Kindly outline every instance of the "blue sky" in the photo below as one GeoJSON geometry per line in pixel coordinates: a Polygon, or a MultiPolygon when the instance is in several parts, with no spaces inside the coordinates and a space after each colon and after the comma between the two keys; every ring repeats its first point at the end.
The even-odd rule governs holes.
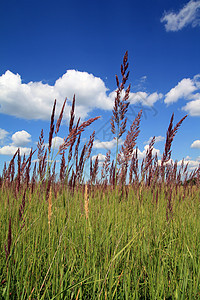
{"type": "Polygon", "coordinates": [[[188,161],[191,169],[198,166],[200,160],[200,1],[148,0],[141,1],[127,0],[120,1],[116,0],[70,1],[23,0],[13,1],[1,0],[0,7],[0,170],[2,170],[4,162],[9,160],[19,146],[22,153],[29,153],[31,147],[35,149],[41,129],[44,129],[46,143],[48,140],[49,124],[52,106],[55,98],[57,99],[57,116],[66,96],[68,99],[63,122],[55,146],[62,142],[62,138],[67,136],[70,105],[74,93],[76,94],[77,116],[81,116],[82,120],[99,115],[103,117],[92,125],[83,135],[83,143],[95,129],[96,136],[93,155],[99,154],[102,159],[109,148],[114,154],[115,144],[109,126],[116,87],[115,74],[120,75],[120,65],[126,50],[128,50],[131,88],[128,122],[129,127],[139,110],[143,108],[143,117],[141,121],[141,130],[137,143],[141,159],[144,155],[150,137],[156,136],[155,150],[161,156],[164,148],[165,138],[171,115],[174,111],[175,117],[174,123],[178,122],[184,115],[189,114],[177,133],[172,146],[172,158],[179,161],[183,158],[188,161]]]}

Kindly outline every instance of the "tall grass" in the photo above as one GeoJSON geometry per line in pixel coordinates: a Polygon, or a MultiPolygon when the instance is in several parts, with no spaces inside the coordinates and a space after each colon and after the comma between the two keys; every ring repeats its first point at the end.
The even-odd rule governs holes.
{"type": "MultiPolygon", "coordinates": [[[[170,161],[172,143],[176,133],[186,116],[173,127],[173,114],[166,135],[165,149],[160,164],[157,157],[153,155],[154,137],[150,143],[141,165],[139,164],[136,144],[142,111],[137,116],[126,135],[123,146],[117,149],[116,160],[111,161],[110,150],[106,155],[106,159],[100,169],[98,155],[93,163],[91,159],[92,148],[95,136],[95,131],[80,150],[80,139],[87,127],[99,117],[81,123],[79,118],[75,125],[75,96],[72,105],[68,136],[60,147],[58,153],[54,153],[52,143],[53,136],[58,134],[67,98],[63,105],[59,118],[54,127],[55,100],[51,118],[48,149],[45,151],[43,131],[41,131],[37,148],[38,161],[31,173],[31,164],[34,151],[22,159],[19,150],[15,153],[8,166],[5,165],[0,181],[0,299],[7,299],[169,299],[200,299],[200,273],[199,269],[200,245],[200,208],[199,204],[200,198],[200,167],[189,173],[188,165],[184,166],[184,160],[179,170],[176,162],[170,161]],[[51,162],[59,155],[61,159],[59,178],[55,177],[56,164],[51,162]],[[84,173],[86,162],[90,158],[90,178],[85,182],[84,173]]],[[[123,76],[121,86],[117,76],[117,83],[116,118],[110,122],[118,140],[120,132],[125,134],[127,102],[130,87],[127,88],[122,103],[120,96],[128,77],[126,73],[128,66],[126,52],[121,71],[123,76]],[[123,107],[123,119],[120,119],[120,111],[123,107]]]]}
{"type": "Polygon", "coordinates": [[[185,193],[192,193],[193,197],[188,196],[183,199],[183,186],[173,191],[173,218],[166,220],[166,199],[164,190],[159,191],[158,202],[156,206],[155,196],[150,189],[146,188],[140,192],[138,188],[128,190],[128,197],[118,195],[114,211],[114,193],[111,189],[94,188],[90,195],[84,194],[79,190],[73,194],[69,191],[65,190],[56,197],[52,192],[52,205],[45,201],[44,195],[39,198],[37,193],[32,194],[24,212],[25,226],[19,218],[20,198],[13,203],[14,195],[10,192],[1,191],[1,225],[0,238],[2,242],[0,250],[1,255],[0,276],[1,286],[0,290],[2,299],[65,299],[75,299],[79,293],[78,299],[171,299],[194,299],[199,297],[200,279],[199,263],[200,239],[199,203],[200,195],[199,190],[194,186],[191,191],[187,187],[185,193]],[[6,260],[3,243],[10,246],[10,253],[6,260]],[[10,230],[9,221],[11,219],[12,241],[10,245],[10,230]],[[8,195],[11,202],[7,202],[8,195]],[[85,207],[85,211],[81,208],[85,207]]]}

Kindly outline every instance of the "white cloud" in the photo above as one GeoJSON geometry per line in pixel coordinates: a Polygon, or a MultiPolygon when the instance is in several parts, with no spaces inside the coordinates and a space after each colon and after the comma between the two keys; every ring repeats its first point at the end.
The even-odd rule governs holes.
{"type": "Polygon", "coordinates": [[[133,86],[135,90],[142,91],[146,90],[145,84],[146,86],[147,76],[145,75],[141,77],[140,76],[139,80],[136,80],[134,86],[133,86]]]}
{"type": "Polygon", "coordinates": [[[7,145],[9,146],[5,146],[1,148],[0,149],[0,154],[3,155],[9,155],[13,156],[16,152],[18,149],[19,148],[20,148],[20,154],[22,155],[26,154],[26,155],[30,154],[31,148],[23,147],[18,147],[13,145],[7,145]]]}
{"type": "MultiPolygon", "coordinates": [[[[106,155],[104,155],[100,153],[99,152],[98,156],[99,164],[98,162],[99,167],[102,167],[103,165],[104,160],[105,162],[106,155]]],[[[94,162],[97,156],[97,155],[93,155],[92,158],[93,163],[94,162]]]]}
{"type": "Polygon", "coordinates": [[[149,106],[153,106],[154,104],[154,103],[163,98],[163,94],[161,93],[157,94],[159,93],[155,92],[153,93],[148,95],[146,99],[146,105],[149,106]]]}
{"type": "MultiPolygon", "coordinates": [[[[161,136],[156,136],[155,139],[155,143],[157,143],[165,140],[165,138],[161,136]]],[[[145,144],[149,144],[151,141],[153,137],[150,137],[149,140],[144,142],[145,144]]]]}
{"type": "MultiPolygon", "coordinates": [[[[145,157],[146,153],[146,151],[145,150],[141,151],[140,152],[139,148],[137,148],[137,156],[139,160],[143,159],[145,157]]],[[[133,153],[136,153],[136,148],[134,148],[133,153]]]]}
{"type": "Polygon", "coordinates": [[[185,159],[187,160],[191,160],[191,157],[190,156],[186,156],[185,159]]]}
{"type": "Polygon", "coordinates": [[[192,116],[200,116],[200,92],[197,91],[200,90],[200,74],[196,74],[192,79],[188,78],[183,79],[173,88],[165,95],[165,99],[164,101],[167,105],[170,104],[174,103],[181,99],[188,101],[186,105],[182,107],[182,110],[186,111],[188,113],[192,116]]]}
{"type": "Polygon", "coordinates": [[[196,100],[200,99],[200,93],[194,93],[196,94],[192,94],[188,96],[188,99],[191,100],[196,100]]]}
{"type": "Polygon", "coordinates": [[[200,140],[196,140],[191,144],[191,148],[195,148],[200,149],[200,140]]]}
{"type": "Polygon", "coordinates": [[[192,101],[188,102],[182,109],[187,112],[192,116],[200,116],[200,97],[199,99],[192,101]]]}
{"type": "MultiPolygon", "coordinates": [[[[111,140],[113,141],[105,142],[100,142],[99,140],[95,140],[94,143],[93,148],[100,149],[111,149],[116,147],[116,139],[111,140]]],[[[149,145],[145,145],[144,148],[144,150],[142,151],[138,148],[137,147],[137,151],[138,159],[140,160],[144,158],[145,158],[147,149],[148,149],[149,145]]],[[[161,155],[160,150],[155,148],[154,147],[152,153],[154,157],[157,152],[157,156],[160,157],[161,155]]],[[[119,145],[122,145],[124,141],[121,138],[119,141],[119,145]]],[[[103,161],[105,159],[105,155],[103,155],[101,157],[103,161]]],[[[134,148],[133,153],[137,152],[136,151],[136,148],[134,148]]],[[[93,159],[95,159],[97,155],[95,155],[94,154],[93,159]]],[[[159,136],[158,139],[162,140],[161,138],[163,137],[159,136]]]]}
{"type": "Polygon", "coordinates": [[[156,102],[161,99],[162,99],[163,95],[160,93],[155,92],[151,94],[149,94],[145,92],[138,92],[136,93],[130,93],[130,99],[129,97],[130,104],[133,104],[140,103],[145,106],[153,106],[155,102],[156,102]]]}
{"type": "Polygon", "coordinates": [[[194,92],[197,88],[195,81],[189,78],[184,78],[173,88],[167,93],[164,101],[166,104],[170,104],[176,102],[181,98],[186,98],[194,92]]]}
{"type": "MultiPolygon", "coordinates": [[[[185,159],[184,162],[184,167],[188,162],[188,166],[191,171],[199,167],[199,163],[200,163],[198,160],[197,158],[197,160],[185,159]]],[[[181,160],[179,161],[178,161],[177,165],[180,166],[181,166],[182,162],[182,160],[181,160]]]]}
{"type": "MultiPolygon", "coordinates": [[[[97,139],[97,140],[94,141],[93,148],[100,149],[111,149],[115,147],[116,147],[117,141],[118,140],[114,139],[110,141],[104,141],[102,142],[97,139]]],[[[122,145],[123,144],[123,140],[121,139],[119,139],[119,145],[122,145]]]]}
{"type": "Polygon", "coordinates": [[[198,89],[200,89],[200,74],[198,74],[193,77],[193,81],[194,81],[196,86],[197,86],[198,89]]]}
{"type": "MultiPolygon", "coordinates": [[[[174,162],[173,159],[171,159],[168,161],[163,163],[164,166],[170,165],[175,163],[174,162]]],[[[158,165],[161,166],[161,159],[158,160],[158,165]]]]}
{"type": "MultiPolygon", "coordinates": [[[[26,154],[26,155],[30,153],[31,149],[32,148],[26,147],[25,147],[30,141],[31,143],[31,135],[27,132],[24,130],[20,131],[18,131],[13,134],[11,138],[12,139],[12,143],[9,144],[0,148],[0,154],[3,155],[14,155],[16,151],[20,148],[20,154],[22,155],[26,154]]],[[[6,135],[8,134],[6,131],[6,135]]]]}
{"type": "Polygon", "coordinates": [[[145,82],[147,80],[147,76],[145,75],[141,77],[140,80],[141,82],[145,82]]]}
{"type": "MultiPolygon", "coordinates": [[[[164,94],[155,92],[151,94],[150,93],[139,91],[141,92],[135,92],[137,93],[130,92],[129,96],[129,100],[130,104],[135,104],[139,103],[144,106],[153,106],[154,104],[154,103],[163,98],[163,95],[164,94]]],[[[114,91],[110,93],[109,96],[112,100],[113,102],[111,103],[114,103],[115,95],[116,97],[116,92],[114,91]]],[[[125,94],[125,93],[123,90],[122,94],[122,98],[125,94]]]]}
{"type": "Polygon", "coordinates": [[[12,137],[12,141],[13,141],[12,145],[18,147],[23,147],[27,145],[31,140],[30,141],[31,135],[29,133],[24,130],[20,131],[18,131],[13,134],[12,137]]]}
{"type": "MultiPolygon", "coordinates": [[[[67,96],[68,100],[66,104],[64,118],[70,118],[71,103],[74,93],[76,96],[76,115],[82,118],[86,118],[90,112],[94,109],[112,110],[116,93],[114,90],[108,94],[108,89],[102,79],[86,72],[82,72],[75,70],[67,70],[65,74],[56,80],[54,85],[45,84],[41,82],[35,82],[23,83],[20,74],[15,74],[8,70],[0,78],[0,113],[6,114],[26,119],[36,119],[49,120],[50,118],[54,99],[58,100],[57,101],[56,116],[58,116],[64,100],[67,96]]],[[[157,101],[162,98],[163,94],[153,93],[140,92],[136,93],[130,93],[130,104],[140,103],[146,106],[152,106],[157,101]]]]}
{"type": "MultiPolygon", "coordinates": [[[[160,150],[159,149],[153,148],[152,155],[155,156],[157,152],[157,156],[160,157],[161,155],[160,150]]],[[[148,150],[149,146],[150,145],[147,145],[143,148],[146,149],[142,152],[146,155],[146,151],[148,150]]]]}
{"type": "MultiPolygon", "coordinates": [[[[137,150],[138,159],[141,160],[146,157],[146,152],[149,146],[150,145],[146,145],[145,144],[144,149],[143,151],[139,150],[139,147],[137,150]]],[[[155,148],[154,147],[152,152],[153,156],[155,156],[157,152],[157,156],[160,157],[161,155],[160,150],[155,148]]],[[[133,153],[134,153],[136,152],[136,148],[135,147],[133,153]]]]}
{"type": "Polygon", "coordinates": [[[0,128],[0,140],[3,140],[9,133],[5,130],[0,128]]]}
{"type": "Polygon", "coordinates": [[[56,149],[59,149],[60,145],[62,145],[64,141],[64,139],[60,137],[54,137],[52,140],[52,147],[56,149]]]}
{"type": "MultiPolygon", "coordinates": [[[[188,170],[191,171],[195,169],[196,168],[198,168],[200,161],[199,163],[198,157],[196,160],[192,160],[189,156],[186,156],[184,159],[184,165],[185,167],[188,162],[188,170]]],[[[172,159],[171,159],[166,163],[163,165],[174,164],[174,160],[172,159]]],[[[177,166],[179,166],[179,168],[182,164],[182,160],[181,160],[177,162],[177,166]]],[[[158,160],[158,164],[161,165],[161,160],[158,160]]]]}
{"type": "MultiPolygon", "coordinates": [[[[90,111],[95,108],[108,109],[112,109],[113,103],[111,98],[106,95],[107,89],[103,81],[93,75],[86,72],[81,72],[74,70],[68,70],[64,75],[57,80],[53,86],[39,82],[22,83],[21,75],[6,71],[0,78],[0,113],[2,113],[26,119],[38,119],[49,120],[54,99],[57,99],[58,108],[57,109],[57,115],[59,113],[65,98],[72,100],[74,94],[76,94],[76,111],[79,117],[85,118],[90,111]]],[[[71,107],[67,101],[66,108],[66,112],[65,117],[68,118],[71,107]]]]}
{"type": "Polygon", "coordinates": [[[155,143],[160,142],[165,140],[165,138],[161,136],[157,136],[156,138],[155,136],[155,143]]]}
{"type": "Polygon", "coordinates": [[[16,73],[16,75],[9,71],[5,71],[7,72],[0,77],[0,113],[11,115],[22,118],[29,119],[49,119],[52,105],[55,97],[55,93],[52,87],[46,84],[42,84],[41,82],[30,82],[27,84],[22,83],[20,75],[16,73]]]}
{"type": "Polygon", "coordinates": [[[74,70],[68,70],[63,76],[56,81],[55,85],[55,89],[58,91],[62,98],[69,97],[71,100],[75,93],[77,97],[77,105],[86,106],[90,108],[112,109],[113,104],[110,98],[106,96],[107,89],[104,82],[100,78],[96,77],[92,74],[85,72],[81,72],[74,70]]]}
{"type": "Polygon", "coordinates": [[[96,158],[98,155],[99,162],[103,162],[105,160],[106,156],[107,155],[104,155],[100,153],[97,155],[92,156],[92,158],[93,162],[96,158]]]}
{"type": "Polygon", "coordinates": [[[165,15],[161,18],[161,22],[164,22],[166,31],[178,31],[185,27],[186,26],[191,24],[193,28],[199,25],[200,25],[199,11],[200,7],[200,0],[195,1],[191,0],[177,13],[171,12],[163,14],[165,15]]]}
{"type": "MultiPolygon", "coordinates": [[[[59,149],[60,145],[62,145],[64,141],[64,138],[62,138],[57,136],[53,138],[52,139],[52,149],[57,149],[55,150],[59,149]]],[[[45,146],[47,149],[49,144],[47,142],[46,144],[45,142],[45,146]]]]}
{"type": "Polygon", "coordinates": [[[100,153],[96,155],[94,155],[92,156],[92,160],[95,160],[97,157],[98,155],[99,160],[102,161],[106,158],[106,155],[105,155],[101,153],[100,153]]]}

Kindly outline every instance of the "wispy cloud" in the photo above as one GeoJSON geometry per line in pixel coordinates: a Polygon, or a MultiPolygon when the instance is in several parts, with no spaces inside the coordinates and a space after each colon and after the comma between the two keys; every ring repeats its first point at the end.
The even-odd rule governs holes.
{"type": "Polygon", "coordinates": [[[164,16],[161,18],[161,22],[165,23],[165,27],[166,31],[178,31],[189,25],[192,25],[192,27],[195,27],[200,25],[199,11],[200,11],[200,0],[194,1],[192,0],[186,4],[178,13],[172,12],[165,12],[164,16]]]}
{"type": "Polygon", "coordinates": [[[4,140],[9,133],[5,130],[1,128],[0,129],[0,141],[4,140]]]}
{"type": "Polygon", "coordinates": [[[152,106],[159,100],[163,98],[163,95],[164,94],[155,92],[151,94],[150,93],[142,92],[139,92],[135,93],[131,93],[130,96],[130,100],[129,98],[130,104],[132,104],[141,103],[142,105],[147,106],[152,106]]]}
{"type": "MultiPolygon", "coordinates": [[[[151,107],[152,106],[159,100],[163,98],[163,94],[162,93],[152,92],[154,93],[149,93],[141,91],[135,93],[134,92],[130,92],[129,96],[129,100],[130,104],[138,104],[138,103],[142,105],[143,106],[147,106],[151,107]]],[[[110,96],[113,100],[113,102],[116,95],[116,94],[115,90],[114,92],[110,93],[109,98],[110,96]]],[[[125,92],[123,90],[122,96],[124,96],[125,92]]]]}
{"type": "MultiPolygon", "coordinates": [[[[166,139],[162,136],[156,136],[155,139],[155,143],[157,143],[165,140],[166,139]]],[[[144,142],[144,144],[149,144],[151,141],[153,137],[150,137],[149,140],[144,142]]]]}

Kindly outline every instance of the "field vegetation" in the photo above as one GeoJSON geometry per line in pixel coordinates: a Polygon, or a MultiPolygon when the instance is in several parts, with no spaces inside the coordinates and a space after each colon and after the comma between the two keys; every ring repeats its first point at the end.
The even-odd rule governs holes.
{"type": "Polygon", "coordinates": [[[66,99],[63,105],[59,118],[55,123],[56,100],[54,104],[51,117],[48,146],[46,148],[42,129],[36,150],[31,150],[30,155],[22,157],[19,149],[14,155],[9,164],[4,166],[0,182],[0,299],[7,299],[164,299],[200,299],[200,270],[199,266],[200,254],[200,166],[191,172],[183,159],[181,167],[171,159],[171,146],[175,136],[186,116],[174,125],[174,114],[171,118],[167,132],[164,152],[160,160],[153,153],[155,137],[150,142],[145,158],[139,163],[136,144],[142,115],[141,110],[128,129],[126,114],[128,110],[130,85],[126,89],[129,74],[128,67],[128,53],[126,52],[121,67],[121,80],[116,76],[117,87],[111,122],[111,130],[116,140],[116,157],[112,161],[110,151],[107,152],[104,162],[100,165],[98,156],[92,161],[92,149],[95,136],[95,131],[80,150],[81,139],[88,127],[100,117],[95,117],[83,122],[75,116],[75,95],[72,104],[68,135],[56,153],[51,139],[58,134],[63,116],[66,99]],[[58,174],[56,174],[56,161],[59,156],[61,161],[58,174]],[[88,179],[84,176],[87,162],[89,162],[88,179]],[[119,146],[119,139],[124,136],[124,144],[119,146]],[[33,162],[33,156],[37,154],[37,161],[33,162]]]}

